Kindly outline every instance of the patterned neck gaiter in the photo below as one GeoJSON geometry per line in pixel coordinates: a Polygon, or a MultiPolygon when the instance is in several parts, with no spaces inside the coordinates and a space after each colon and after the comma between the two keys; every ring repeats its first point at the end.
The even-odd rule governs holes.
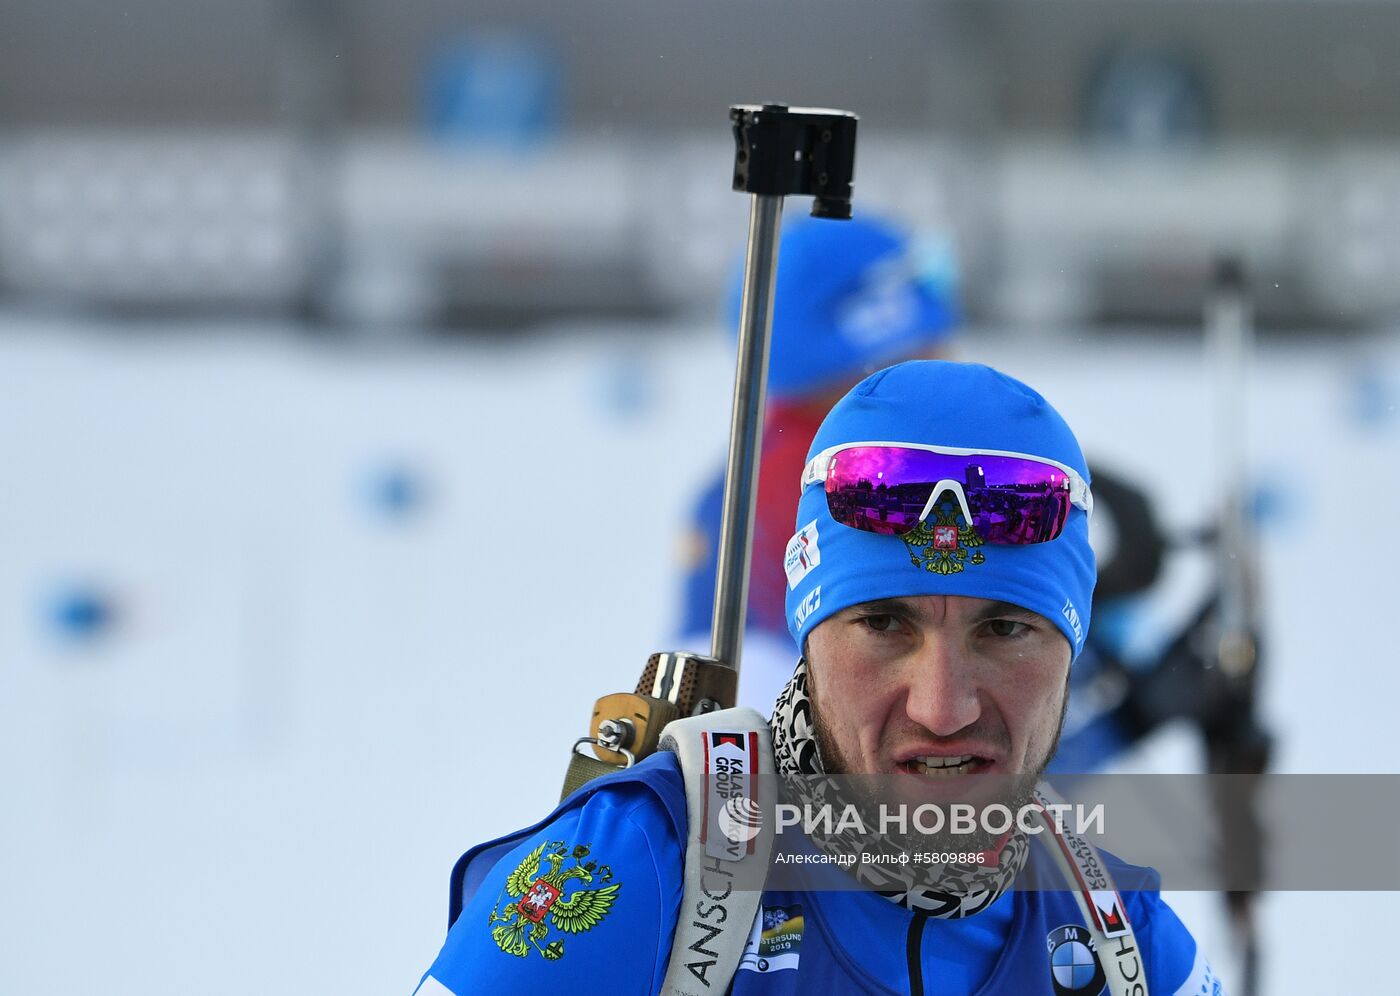
{"type": "MultiPolygon", "coordinates": [[[[963,919],[985,910],[1008,889],[1024,866],[1030,849],[1026,835],[1018,830],[1005,842],[996,865],[952,865],[897,866],[856,864],[848,870],[865,886],[910,911],[942,919],[963,919]]],[[[804,658],[776,702],[770,723],[778,775],[794,802],[814,808],[844,805],[826,774],[814,732],[812,706],[808,693],[808,665],[804,658]]],[[[830,833],[812,832],[807,835],[819,850],[834,854],[855,854],[871,846],[871,834],[849,829],[843,832],[838,829],[830,833]]]]}

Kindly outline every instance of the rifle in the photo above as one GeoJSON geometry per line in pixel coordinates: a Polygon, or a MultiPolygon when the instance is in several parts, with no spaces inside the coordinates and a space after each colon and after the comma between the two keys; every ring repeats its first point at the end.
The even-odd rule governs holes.
{"type": "Polygon", "coordinates": [[[562,793],[565,797],[592,779],[628,767],[656,750],[663,727],[674,719],[710,712],[735,705],[747,602],[758,473],[782,207],[786,196],[811,195],[813,216],[841,220],[850,219],[857,116],[843,111],[771,104],[730,107],[735,145],[732,188],[751,197],[735,384],[725,482],[710,655],[679,651],[651,654],[634,692],[605,695],[595,702],[588,735],[574,741],[562,793]],[[588,744],[591,754],[580,752],[588,744]]]}

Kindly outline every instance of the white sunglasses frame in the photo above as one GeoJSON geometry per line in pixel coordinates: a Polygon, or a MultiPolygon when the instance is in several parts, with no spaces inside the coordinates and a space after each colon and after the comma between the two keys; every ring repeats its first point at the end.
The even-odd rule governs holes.
{"type": "MultiPolygon", "coordinates": [[[[991,456],[1033,460],[1057,468],[1065,474],[1070,484],[1070,497],[1073,505],[1085,511],[1087,517],[1093,514],[1093,497],[1089,485],[1077,471],[1059,461],[1029,453],[981,448],[965,448],[894,441],[861,441],[839,444],[822,450],[807,463],[802,474],[800,493],[812,484],[826,482],[832,460],[842,451],[862,447],[890,447],[918,450],[953,456],[991,456]]],[[[957,498],[966,522],[971,523],[973,519],[961,482],[951,479],[944,479],[936,482],[919,520],[926,519],[934,504],[945,491],[953,491],[957,498]]]]}

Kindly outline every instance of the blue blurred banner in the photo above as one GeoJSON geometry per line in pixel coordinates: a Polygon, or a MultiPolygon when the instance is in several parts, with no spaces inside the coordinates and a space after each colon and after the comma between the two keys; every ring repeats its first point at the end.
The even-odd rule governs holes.
{"type": "Polygon", "coordinates": [[[521,147],[556,133],[560,118],[562,68],[558,57],[548,44],[526,32],[471,32],[444,45],[430,58],[425,83],[426,124],[432,137],[445,143],[521,147]]]}

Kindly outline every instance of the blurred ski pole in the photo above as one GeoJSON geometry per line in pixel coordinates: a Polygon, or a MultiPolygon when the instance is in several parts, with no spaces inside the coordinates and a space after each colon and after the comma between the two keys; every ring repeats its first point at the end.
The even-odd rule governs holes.
{"type": "MultiPolygon", "coordinates": [[[[1201,718],[1210,774],[1250,777],[1216,780],[1214,793],[1219,822],[1219,858],[1224,876],[1235,881],[1259,882],[1263,871],[1263,830],[1258,813],[1258,787],[1268,764],[1270,741],[1257,716],[1256,691],[1260,669],[1258,573],[1254,535],[1247,513],[1249,376],[1254,347],[1251,308],[1243,263],[1235,257],[1217,259],[1205,319],[1206,352],[1215,376],[1217,481],[1220,492],[1215,554],[1216,612],[1207,653],[1208,667],[1201,718]]],[[[1259,994],[1260,951],[1255,911],[1257,890],[1233,890],[1224,894],[1241,961],[1243,996],[1259,994]]]]}

